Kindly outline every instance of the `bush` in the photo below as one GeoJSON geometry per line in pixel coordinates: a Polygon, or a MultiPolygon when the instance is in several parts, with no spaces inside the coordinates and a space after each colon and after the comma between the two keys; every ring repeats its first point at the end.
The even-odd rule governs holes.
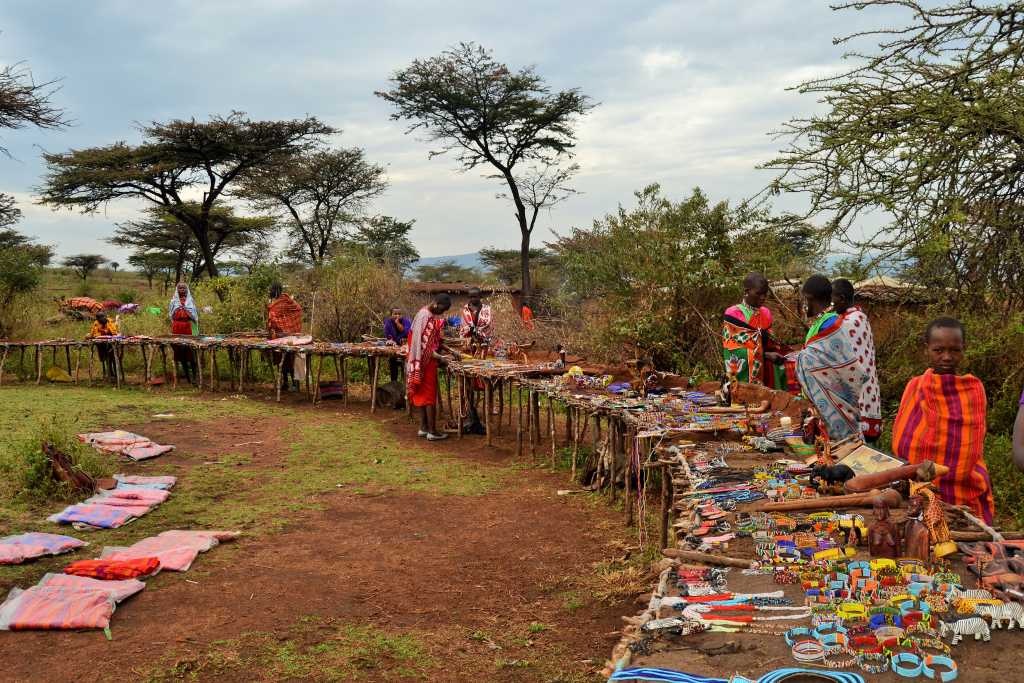
{"type": "Polygon", "coordinates": [[[123,303],[139,303],[140,299],[138,292],[131,290],[123,290],[117,294],[114,298],[123,303]]]}
{"type": "Polygon", "coordinates": [[[340,255],[319,270],[308,273],[300,288],[306,292],[307,314],[315,316],[313,331],[317,337],[334,341],[357,342],[365,335],[381,336],[384,318],[388,315],[391,307],[397,306],[411,311],[407,295],[398,272],[371,259],[356,255],[340,255]]]}
{"type": "Polygon", "coordinates": [[[1004,435],[991,435],[986,439],[985,458],[990,475],[994,491],[997,515],[997,524],[1011,528],[1024,528],[1024,474],[1019,471],[1013,463],[1011,438],[1004,435]]]}
{"type": "Polygon", "coordinates": [[[110,477],[115,470],[115,462],[112,457],[100,453],[78,440],[73,422],[54,418],[40,422],[30,435],[11,444],[0,452],[0,472],[6,482],[14,485],[12,494],[33,502],[52,500],[70,500],[81,496],[70,485],[55,478],[49,457],[42,451],[42,443],[48,442],[67,455],[75,468],[84,472],[95,478],[110,477]]]}

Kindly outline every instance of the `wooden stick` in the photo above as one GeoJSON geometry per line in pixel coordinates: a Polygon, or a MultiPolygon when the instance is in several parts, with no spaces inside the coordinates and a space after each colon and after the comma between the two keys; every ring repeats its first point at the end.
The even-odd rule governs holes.
{"type": "Polygon", "coordinates": [[[485,413],[485,423],[486,443],[487,447],[492,445],[492,439],[491,416],[493,400],[493,384],[488,378],[485,382],[485,393],[483,409],[485,413]]]}
{"type": "Polygon", "coordinates": [[[538,420],[536,415],[538,407],[534,390],[530,389],[528,392],[528,408],[527,417],[528,423],[527,427],[529,432],[529,440],[531,459],[536,459],[536,445],[535,424],[538,420]]]}
{"type": "Polygon", "coordinates": [[[556,466],[556,450],[557,446],[555,417],[554,416],[554,403],[551,396],[548,396],[548,418],[549,432],[551,443],[551,468],[554,470],[556,466]]]}
{"type": "MultiPolygon", "coordinates": [[[[319,354],[319,361],[317,365],[317,371],[315,384],[314,388],[313,405],[317,405],[320,401],[320,383],[324,360],[324,354],[319,354]]],[[[311,364],[316,356],[310,354],[310,360],[311,364]]]]}
{"type": "Polygon", "coordinates": [[[998,542],[1002,542],[1006,540],[1003,534],[997,531],[985,522],[972,514],[969,508],[962,505],[951,505],[941,501],[940,502],[944,508],[957,512],[970,522],[990,536],[993,541],[998,542]]]}
{"type": "Polygon", "coordinates": [[[458,414],[457,437],[460,441],[463,437],[463,425],[465,417],[465,405],[464,398],[465,386],[465,381],[463,373],[455,372],[458,397],[458,414]]]}
{"type": "MultiPolygon", "coordinates": [[[[451,387],[454,376],[450,368],[446,365],[445,370],[445,384],[447,403],[447,412],[450,420],[455,417],[453,410],[452,399],[452,394],[451,387]]],[[[459,425],[459,426],[461,430],[461,425],[459,425]]]]}
{"type": "Polygon", "coordinates": [[[660,471],[661,477],[661,515],[660,546],[664,548],[668,546],[668,540],[670,524],[670,513],[673,506],[671,480],[671,467],[663,464],[660,471]]]}
{"type": "MultiPolygon", "coordinates": [[[[524,413],[524,407],[522,399],[522,389],[521,385],[517,385],[518,407],[518,418],[516,422],[516,449],[517,457],[521,458],[523,456],[524,446],[523,421],[524,413]]],[[[510,407],[510,416],[511,414],[511,405],[510,407]]]]}
{"type": "MultiPolygon", "coordinates": [[[[573,430],[570,482],[575,482],[576,478],[577,463],[580,439],[582,438],[582,429],[579,409],[568,407],[566,408],[571,411],[576,411],[576,418],[573,422],[573,430]]],[[[583,424],[586,425],[586,420],[583,420],[583,424]]]]}
{"type": "Polygon", "coordinates": [[[37,373],[36,383],[38,386],[41,382],[42,372],[42,360],[41,347],[36,345],[36,353],[35,357],[37,373]]]}
{"type": "Polygon", "coordinates": [[[872,507],[876,497],[882,497],[891,509],[901,507],[903,502],[902,497],[898,492],[892,489],[886,489],[881,491],[877,490],[864,493],[851,494],[835,496],[827,496],[811,499],[801,499],[771,503],[764,503],[753,506],[749,511],[763,512],[776,511],[823,510],[857,507],[872,507]]]}
{"type": "Polygon", "coordinates": [[[623,452],[625,459],[624,466],[624,483],[625,499],[624,503],[627,528],[632,526],[634,521],[633,478],[633,450],[637,447],[633,436],[629,434],[629,449],[624,446],[628,435],[623,434],[623,440],[624,448],[623,452]]]}
{"type": "Polygon", "coordinates": [[[111,343],[111,351],[113,355],[114,363],[115,385],[117,389],[121,389],[121,381],[122,375],[120,357],[116,347],[111,343]]]}
{"type": "Polygon", "coordinates": [[[8,355],[9,351],[9,347],[5,345],[2,357],[0,360],[0,385],[2,385],[3,378],[4,368],[8,355]]]}
{"type": "Polygon", "coordinates": [[[285,352],[281,351],[275,374],[276,396],[276,401],[281,402],[281,388],[283,376],[283,366],[285,358],[285,352]]]}
{"type": "MultiPolygon", "coordinates": [[[[974,541],[988,541],[993,540],[992,535],[987,532],[981,531],[964,531],[950,530],[950,536],[953,541],[969,542],[974,541]]],[[[1024,540],[1024,532],[1001,532],[1000,534],[1004,540],[1024,540]]]]}
{"type": "Polygon", "coordinates": [[[68,373],[71,374],[72,370],[71,358],[70,353],[70,346],[65,344],[65,353],[68,373]]]}
{"type": "Polygon", "coordinates": [[[171,347],[171,353],[172,359],[171,367],[172,381],[172,389],[177,389],[178,382],[177,373],[177,363],[174,358],[174,354],[173,347],[171,347]]]}
{"type": "Polygon", "coordinates": [[[368,359],[368,370],[371,364],[372,366],[371,399],[371,413],[374,413],[376,409],[376,390],[378,385],[379,367],[380,366],[379,359],[369,356],[368,359]]]}
{"type": "Polygon", "coordinates": [[[751,568],[753,564],[751,560],[730,557],[694,551],[685,550],[674,548],[664,548],[661,553],[668,558],[677,559],[714,566],[724,566],[742,568],[751,568]]]}
{"type": "Polygon", "coordinates": [[[89,385],[92,386],[94,377],[93,374],[93,358],[95,345],[90,343],[89,346],[89,362],[88,367],[89,385]]]}
{"type": "Polygon", "coordinates": [[[341,364],[341,369],[343,389],[343,403],[346,407],[349,403],[349,386],[347,364],[348,356],[342,356],[341,364]]]}

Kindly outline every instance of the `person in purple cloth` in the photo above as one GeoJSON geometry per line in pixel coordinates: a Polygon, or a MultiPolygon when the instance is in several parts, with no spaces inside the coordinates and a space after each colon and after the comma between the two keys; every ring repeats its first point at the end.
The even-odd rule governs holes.
{"type": "Polygon", "coordinates": [[[1019,403],[1018,411],[1013,428],[1012,445],[1014,463],[1018,469],[1024,471],[1024,393],[1022,393],[1019,403]]]}
{"type": "MultiPolygon", "coordinates": [[[[404,316],[399,308],[392,308],[389,317],[384,320],[384,335],[387,342],[400,346],[406,344],[412,325],[410,319],[404,316]]],[[[397,382],[403,363],[398,357],[390,357],[389,366],[391,382],[397,382]]]]}

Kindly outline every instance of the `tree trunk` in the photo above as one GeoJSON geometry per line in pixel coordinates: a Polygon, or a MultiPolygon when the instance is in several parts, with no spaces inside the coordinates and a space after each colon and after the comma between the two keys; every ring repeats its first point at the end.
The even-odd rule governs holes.
{"type": "Polygon", "coordinates": [[[521,227],[522,238],[521,243],[520,265],[521,267],[521,299],[524,304],[528,302],[532,289],[532,284],[530,270],[530,243],[531,235],[529,231],[521,227]]]}

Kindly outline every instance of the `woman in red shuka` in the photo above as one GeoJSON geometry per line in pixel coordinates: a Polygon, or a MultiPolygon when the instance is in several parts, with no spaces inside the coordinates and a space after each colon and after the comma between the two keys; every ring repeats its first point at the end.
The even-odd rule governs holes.
{"type": "MultiPolygon", "coordinates": [[[[171,322],[171,331],[173,335],[186,336],[193,336],[198,334],[198,310],[186,282],[179,282],[176,290],[169,303],[169,315],[171,322]]],[[[187,379],[194,384],[197,378],[197,367],[195,350],[187,346],[173,344],[174,362],[181,366],[187,379]]]]}
{"type": "MultiPolygon", "coordinates": [[[[444,347],[443,332],[445,321],[443,314],[451,308],[451,300],[448,294],[442,293],[436,295],[430,304],[421,308],[414,318],[409,336],[406,370],[408,395],[412,405],[420,410],[421,424],[418,435],[432,441],[447,439],[447,434],[438,431],[436,411],[438,380],[438,366],[445,358],[440,352],[448,350],[444,347]]],[[[451,350],[452,357],[459,358],[459,354],[451,350]]]]}

